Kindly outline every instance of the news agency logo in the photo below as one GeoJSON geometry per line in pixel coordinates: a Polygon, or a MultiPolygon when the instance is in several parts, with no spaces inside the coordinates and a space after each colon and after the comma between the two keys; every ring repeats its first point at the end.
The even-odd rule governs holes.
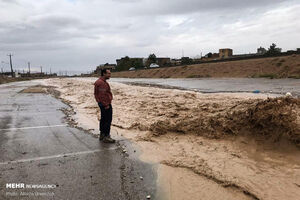
{"type": "Polygon", "coordinates": [[[33,196],[38,197],[53,197],[55,194],[52,189],[53,189],[59,186],[52,184],[34,184],[16,183],[6,183],[6,185],[5,185],[7,190],[6,192],[6,196],[17,197],[29,197],[33,196]],[[51,190],[47,192],[44,191],[40,192],[39,189],[47,189],[51,190]]]}
{"type": "Polygon", "coordinates": [[[56,185],[52,184],[33,184],[17,183],[6,183],[6,189],[26,189],[24,188],[29,189],[53,189],[57,187],[56,185]]]}
{"type": "Polygon", "coordinates": [[[24,189],[25,188],[25,184],[23,183],[6,183],[6,188],[9,189],[24,189]]]}

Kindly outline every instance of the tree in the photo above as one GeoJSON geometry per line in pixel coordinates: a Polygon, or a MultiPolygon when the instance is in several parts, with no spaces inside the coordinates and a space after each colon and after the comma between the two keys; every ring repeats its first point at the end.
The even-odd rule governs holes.
{"type": "Polygon", "coordinates": [[[149,64],[156,63],[157,62],[157,58],[155,54],[154,53],[149,55],[145,64],[146,67],[149,67],[151,65],[149,64]]]}
{"type": "Polygon", "coordinates": [[[148,60],[150,63],[151,64],[152,63],[156,63],[157,59],[155,54],[154,53],[149,55],[148,60]]]}
{"type": "Polygon", "coordinates": [[[122,71],[127,70],[131,67],[130,58],[127,56],[123,57],[125,58],[121,58],[119,65],[118,63],[117,71],[122,71]]]}
{"type": "Polygon", "coordinates": [[[212,57],[212,53],[210,51],[208,54],[207,53],[205,57],[210,58],[212,57]]]}
{"type": "Polygon", "coordinates": [[[133,67],[137,69],[139,68],[143,68],[144,67],[143,64],[143,59],[139,58],[132,58],[131,61],[131,67],[133,67]]]}
{"type": "Polygon", "coordinates": [[[267,51],[265,48],[260,46],[257,50],[257,54],[258,54],[262,55],[266,53],[267,51]]]}
{"type": "Polygon", "coordinates": [[[181,60],[181,64],[183,65],[187,65],[192,64],[193,60],[191,58],[187,57],[182,57],[181,60]]]}
{"type": "Polygon", "coordinates": [[[282,49],[275,46],[277,45],[274,43],[272,43],[272,44],[268,49],[266,53],[266,55],[276,55],[280,54],[282,49]]]}

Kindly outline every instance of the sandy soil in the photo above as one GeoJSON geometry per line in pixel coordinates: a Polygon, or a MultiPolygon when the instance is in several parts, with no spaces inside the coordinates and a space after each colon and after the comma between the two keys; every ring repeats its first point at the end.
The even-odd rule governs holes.
{"type": "Polygon", "coordinates": [[[200,64],[174,67],[132,71],[116,72],[112,73],[112,77],[139,78],[190,78],[213,77],[258,77],[281,78],[300,78],[300,55],[299,54],[295,55],[269,58],[254,59],[246,60],[225,62],[200,64]]]}
{"type": "MultiPolygon", "coordinates": [[[[300,195],[300,152],[298,147],[300,139],[300,108],[299,99],[289,98],[273,98],[269,99],[263,94],[203,94],[195,92],[126,85],[118,83],[110,83],[114,96],[113,105],[114,111],[112,133],[114,137],[119,138],[125,136],[139,145],[143,153],[140,157],[144,161],[158,164],[158,184],[160,188],[158,192],[162,199],[264,199],[268,200],[285,199],[298,199],[300,195]]],[[[94,134],[98,134],[98,128],[99,110],[93,96],[93,83],[96,79],[51,79],[44,82],[49,86],[56,86],[61,93],[61,98],[72,106],[75,112],[70,116],[78,126],[91,130],[94,134]]]]}

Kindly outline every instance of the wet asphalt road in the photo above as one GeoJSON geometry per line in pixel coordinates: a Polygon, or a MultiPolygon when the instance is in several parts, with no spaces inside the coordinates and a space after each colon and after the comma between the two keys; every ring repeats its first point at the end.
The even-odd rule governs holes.
{"type": "Polygon", "coordinates": [[[23,89],[38,83],[34,81],[0,85],[0,199],[81,199],[86,200],[101,199],[105,200],[128,199],[146,199],[146,195],[151,195],[152,199],[158,199],[155,196],[155,184],[156,176],[152,166],[141,162],[133,156],[127,156],[123,153],[119,145],[128,147],[128,151],[132,153],[133,149],[128,141],[124,140],[119,142],[121,144],[104,144],[98,141],[98,139],[80,130],[68,126],[63,113],[60,109],[68,106],[48,94],[44,94],[18,93],[23,89]],[[6,188],[9,183],[20,183],[27,187],[49,187],[47,188],[6,188]]]}
{"type": "Polygon", "coordinates": [[[285,94],[289,92],[296,96],[300,97],[300,79],[278,79],[256,78],[210,78],[192,79],[194,78],[183,79],[179,78],[175,79],[173,78],[163,79],[135,78],[112,78],[111,81],[125,83],[132,83],[149,84],[161,86],[173,87],[181,89],[198,91],[205,93],[218,93],[223,92],[227,93],[236,92],[250,92],[258,91],[259,93],[280,94],[285,94]]]}

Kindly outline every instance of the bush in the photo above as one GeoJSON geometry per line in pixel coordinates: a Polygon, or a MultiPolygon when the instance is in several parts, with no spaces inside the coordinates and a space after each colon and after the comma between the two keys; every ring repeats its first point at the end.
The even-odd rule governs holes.
{"type": "Polygon", "coordinates": [[[272,79],[277,78],[279,77],[275,74],[259,74],[258,77],[261,78],[269,78],[272,79]]]}

